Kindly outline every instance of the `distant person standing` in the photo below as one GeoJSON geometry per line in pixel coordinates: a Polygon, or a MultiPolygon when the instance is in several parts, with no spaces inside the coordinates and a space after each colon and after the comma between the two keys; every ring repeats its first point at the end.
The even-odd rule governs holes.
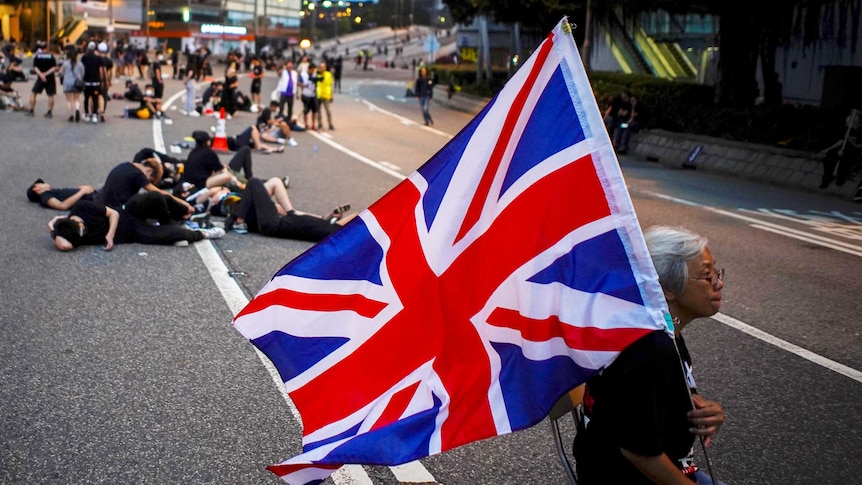
{"type": "Polygon", "coordinates": [[[186,90],[185,108],[181,114],[194,117],[200,116],[196,109],[196,80],[197,74],[195,62],[189,61],[186,66],[184,82],[186,90]]]}
{"type": "Polygon", "coordinates": [[[48,98],[48,110],[44,116],[47,118],[52,118],[52,113],[56,91],[56,80],[55,73],[58,69],[58,65],[55,57],[50,51],[46,42],[42,41],[37,41],[36,46],[37,51],[33,58],[33,69],[37,77],[30,94],[30,108],[27,114],[29,116],[34,116],[34,109],[36,101],[36,96],[44,90],[48,98]]]}
{"type": "Polygon", "coordinates": [[[92,41],[87,44],[87,53],[80,59],[84,67],[84,103],[85,113],[89,113],[90,120],[94,123],[98,123],[98,114],[100,110],[100,102],[103,85],[105,81],[104,70],[104,65],[101,59],[96,53],[96,43],[92,41]]]}
{"type": "Polygon", "coordinates": [[[251,60],[250,68],[251,72],[251,79],[250,94],[253,106],[257,106],[257,110],[263,110],[261,95],[262,82],[264,75],[264,71],[260,59],[255,55],[251,60]]]}
{"type": "Polygon", "coordinates": [[[294,101],[299,91],[298,77],[297,73],[294,69],[293,61],[287,60],[280,72],[280,78],[277,88],[280,96],[279,103],[279,111],[289,123],[293,117],[293,109],[294,101]],[[285,113],[285,106],[287,106],[287,110],[285,113]]]}
{"type": "Polygon", "coordinates": [[[82,63],[77,60],[77,50],[73,44],[66,47],[66,59],[62,66],[63,88],[66,98],[67,109],[69,113],[68,122],[80,122],[80,94],[83,89],[84,67],[82,63]],[[74,102],[74,113],[72,110],[74,102]]]}
{"type": "Polygon", "coordinates": [[[323,121],[323,113],[325,110],[329,130],[334,130],[331,116],[330,105],[333,101],[333,74],[327,68],[327,64],[323,61],[319,65],[319,70],[317,86],[318,109],[317,118],[317,126],[321,128],[324,126],[323,121]]]}
{"type": "Polygon", "coordinates": [[[339,54],[338,58],[333,61],[333,73],[334,89],[339,93],[341,93],[341,81],[343,69],[343,57],[339,54]]]}
{"type": "Polygon", "coordinates": [[[171,55],[170,59],[173,71],[172,74],[172,79],[179,79],[179,51],[176,49],[171,49],[170,55],[171,55]]]}
{"type": "Polygon", "coordinates": [[[303,106],[303,121],[306,128],[312,130],[316,130],[319,128],[316,123],[318,113],[317,92],[317,85],[318,77],[316,65],[310,64],[307,70],[300,72],[300,83],[302,87],[301,95],[303,106]],[[309,126],[309,114],[311,123],[309,126]]]}
{"type": "Polygon", "coordinates": [[[433,96],[433,80],[428,77],[426,67],[419,67],[419,75],[414,84],[414,92],[418,99],[424,120],[425,126],[433,125],[433,120],[430,114],[430,103],[433,96]]]}

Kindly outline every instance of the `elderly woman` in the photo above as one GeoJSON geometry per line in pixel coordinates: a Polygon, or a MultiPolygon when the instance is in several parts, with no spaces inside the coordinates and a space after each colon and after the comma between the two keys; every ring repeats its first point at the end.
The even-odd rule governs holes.
{"type": "Polygon", "coordinates": [[[579,480],[582,485],[604,483],[647,484],[673,484],[710,483],[708,475],[698,470],[692,460],[692,448],[696,436],[704,437],[707,444],[725,420],[721,405],[698,395],[691,371],[691,358],[680,333],[692,320],[716,314],[720,308],[723,270],[717,268],[705,238],[681,228],[652,227],[645,234],[646,243],[659,277],[674,325],[675,342],[663,331],[652,332],[626,348],[608,368],[588,382],[584,404],[585,418],[574,444],[579,480]]]}

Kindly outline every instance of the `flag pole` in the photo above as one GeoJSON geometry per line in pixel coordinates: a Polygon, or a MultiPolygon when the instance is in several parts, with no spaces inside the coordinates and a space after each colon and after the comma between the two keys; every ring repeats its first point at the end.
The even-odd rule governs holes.
{"type": "MultiPolygon", "coordinates": [[[[679,361],[685,383],[685,387],[688,394],[692,409],[696,409],[689,383],[686,377],[686,371],[676,338],[675,329],[678,319],[675,317],[671,317],[670,326],[671,331],[674,332],[673,342],[679,361]]],[[[714,472],[705,441],[704,436],[698,436],[704,456],[707,469],[713,484],[715,485],[719,485],[714,472]]]]}

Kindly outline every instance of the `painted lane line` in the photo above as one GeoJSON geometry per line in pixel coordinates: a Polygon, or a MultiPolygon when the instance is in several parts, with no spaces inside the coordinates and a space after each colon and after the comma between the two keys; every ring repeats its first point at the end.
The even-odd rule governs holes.
{"type": "Polygon", "coordinates": [[[377,169],[402,181],[408,177],[387,167],[341,145],[330,138],[328,138],[312,130],[310,134],[319,139],[319,140],[365,164],[377,169]]]}
{"type": "MultiPolygon", "coordinates": [[[[203,240],[195,243],[195,247],[200,257],[228,306],[232,315],[236,315],[248,304],[249,300],[234,279],[229,276],[229,271],[210,240],[203,240]]],[[[286,403],[292,415],[298,423],[302,423],[300,414],[287,393],[280,375],[268,358],[253,345],[256,354],[266,369],[274,383],[276,388],[286,403]]],[[[357,465],[340,467],[338,475],[333,475],[333,481],[338,485],[374,485],[370,478],[362,467],[357,465]]],[[[154,144],[157,151],[164,152],[164,143],[160,123],[154,119],[154,144]]],[[[172,103],[184,93],[180,92],[169,98],[168,103],[172,103]]]]}
{"type": "Polygon", "coordinates": [[[739,320],[724,314],[719,313],[711,317],[724,324],[786,351],[790,352],[802,358],[859,382],[862,383],[862,372],[829,359],[760,330],[739,320]]]}
{"type": "Polygon", "coordinates": [[[751,224],[750,227],[763,230],[769,232],[783,236],[829,248],[849,254],[862,257],[862,249],[856,251],[826,242],[818,241],[809,237],[798,235],[780,230],[778,230],[768,226],[756,224],[751,224]]]}
{"type": "Polygon", "coordinates": [[[410,126],[416,126],[425,130],[452,140],[453,136],[444,132],[430,127],[422,125],[410,119],[397,114],[382,108],[367,100],[360,98],[360,101],[367,106],[369,110],[381,113],[399,120],[402,124],[410,126]]]}
{"type": "MultiPolygon", "coordinates": [[[[230,310],[232,315],[238,314],[249,302],[242,290],[233,278],[229,276],[229,271],[210,240],[203,240],[195,243],[194,245],[200,257],[230,310]]],[[[254,346],[252,346],[275,384],[277,389],[287,404],[294,418],[301,423],[301,416],[287,393],[280,376],[270,360],[254,346]]]]}
{"type": "Polygon", "coordinates": [[[772,229],[770,232],[784,236],[798,239],[805,238],[809,242],[857,256],[860,256],[861,247],[857,245],[790,228],[786,226],[765,221],[761,219],[755,218],[682,199],[653,192],[644,192],[650,195],[674,202],[694,207],[698,207],[711,212],[744,221],[759,229],[764,230],[764,226],[772,229]]]}
{"type": "MultiPolygon", "coordinates": [[[[234,278],[229,276],[229,270],[210,240],[203,240],[195,243],[195,248],[233,315],[237,314],[250,302],[234,278]]],[[[344,465],[331,476],[336,485],[373,485],[373,482],[361,465],[344,465]]],[[[267,370],[277,389],[297,422],[302,423],[301,416],[287,393],[280,375],[269,359],[253,345],[252,347],[259,359],[267,370]]],[[[407,177],[393,172],[358,154],[347,149],[315,132],[310,132],[321,140],[357,159],[401,180],[407,177]]],[[[409,471],[408,477],[421,477],[423,482],[437,482],[418,460],[399,466],[409,471]]],[[[164,152],[164,141],[159,120],[153,120],[154,144],[157,151],[164,152]]],[[[164,106],[168,107],[185,92],[178,92],[167,100],[164,106]]],[[[398,476],[393,466],[389,468],[398,476]]]]}
{"type": "Polygon", "coordinates": [[[760,209],[756,211],[745,209],[739,209],[740,212],[756,215],[762,215],[764,216],[787,221],[810,227],[816,231],[829,234],[835,237],[843,237],[849,239],[862,240],[862,224],[858,221],[850,217],[835,211],[829,214],[818,212],[814,213],[819,217],[807,218],[793,211],[787,210],[778,210],[760,209]],[[848,223],[841,223],[835,219],[843,219],[848,223]]]}
{"type": "Polygon", "coordinates": [[[417,461],[411,462],[396,466],[390,467],[390,469],[398,481],[404,483],[437,483],[435,479],[426,468],[417,461]]]}

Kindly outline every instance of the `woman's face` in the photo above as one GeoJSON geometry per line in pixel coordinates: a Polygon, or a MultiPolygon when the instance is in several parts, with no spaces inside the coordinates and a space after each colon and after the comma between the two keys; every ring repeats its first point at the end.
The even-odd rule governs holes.
{"type": "Polygon", "coordinates": [[[721,290],[724,284],[719,278],[714,286],[710,280],[716,272],[715,262],[708,248],[704,248],[700,255],[687,261],[688,279],[682,294],[668,294],[669,303],[672,308],[672,313],[685,323],[697,318],[712,316],[719,311],[721,303],[721,290]]]}

